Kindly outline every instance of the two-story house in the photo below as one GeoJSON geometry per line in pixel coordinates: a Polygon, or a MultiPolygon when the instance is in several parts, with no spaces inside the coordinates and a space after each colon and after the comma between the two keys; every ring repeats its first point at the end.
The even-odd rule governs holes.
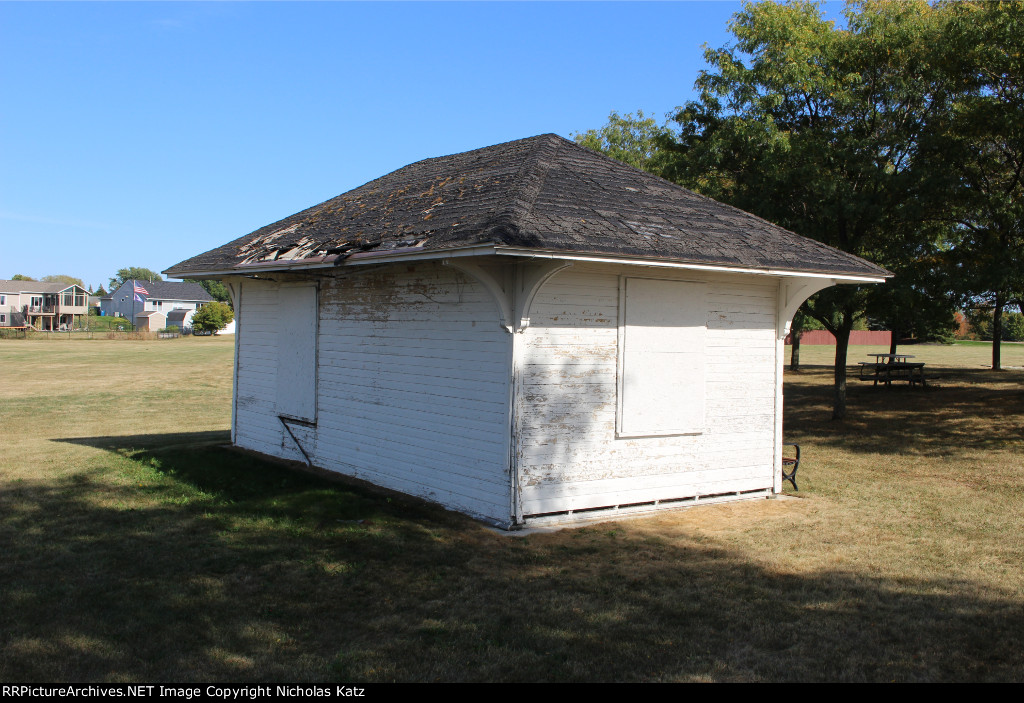
{"type": "Polygon", "coordinates": [[[16,280],[0,280],[0,327],[21,327],[30,326],[41,330],[52,331],[81,326],[82,320],[87,313],[88,292],[78,284],[52,283],[16,280]]]}
{"type": "Polygon", "coordinates": [[[185,282],[129,280],[101,299],[101,315],[129,318],[136,326],[140,321],[138,317],[141,313],[160,312],[165,316],[173,310],[195,310],[215,299],[199,284],[191,281],[185,282]]]}

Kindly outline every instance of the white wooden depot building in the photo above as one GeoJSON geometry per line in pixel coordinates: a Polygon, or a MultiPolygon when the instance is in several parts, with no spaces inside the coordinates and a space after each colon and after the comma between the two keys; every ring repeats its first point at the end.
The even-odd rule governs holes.
{"type": "Polygon", "coordinates": [[[885,270],[549,134],[468,152],[421,161],[170,268],[168,276],[221,279],[232,289],[237,320],[232,440],[237,446],[327,469],[427,499],[507,528],[721,500],[770,495],[781,491],[783,341],[795,310],[807,297],[830,284],[884,282],[885,270]]]}

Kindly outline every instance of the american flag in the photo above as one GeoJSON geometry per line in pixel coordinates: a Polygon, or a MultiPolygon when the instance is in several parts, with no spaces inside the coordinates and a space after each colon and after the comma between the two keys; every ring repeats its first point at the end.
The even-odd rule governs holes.
{"type": "Polygon", "coordinates": [[[140,284],[136,281],[133,282],[134,288],[134,293],[138,294],[149,295],[148,291],[140,284]]]}

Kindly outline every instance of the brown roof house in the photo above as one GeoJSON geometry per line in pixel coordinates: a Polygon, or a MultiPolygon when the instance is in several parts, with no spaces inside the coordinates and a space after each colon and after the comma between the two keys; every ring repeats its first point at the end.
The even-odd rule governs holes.
{"type": "Polygon", "coordinates": [[[87,314],[88,292],[78,284],[53,283],[18,280],[0,280],[0,327],[34,327],[41,330],[54,331],[80,326],[87,314]]]}
{"type": "Polygon", "coordinates": [[[783,341],[796,308],[815,291],[839,283],[879,283],[890,274],[882,268],[549,134],[418,162],[169,268],[170,277],[220,278],[232,289],[238,323],[232,437],[237,446],[321,467],[443,504],[506,528],[663,509],[703,502],[770,496],[781,491],[783,341]]]}

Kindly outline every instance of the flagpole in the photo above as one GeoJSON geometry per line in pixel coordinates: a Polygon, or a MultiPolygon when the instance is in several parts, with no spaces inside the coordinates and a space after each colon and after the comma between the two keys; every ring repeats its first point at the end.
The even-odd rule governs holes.
{"type": "Polygon", "coordinates": [[[135,313],[135,304],[136,298],[135,287],[136,283],[135,279],[132,279],[132,299],[133,303],[132,310],[132,317],[131,322],[133,332],[136,328],[135,313]]]}

